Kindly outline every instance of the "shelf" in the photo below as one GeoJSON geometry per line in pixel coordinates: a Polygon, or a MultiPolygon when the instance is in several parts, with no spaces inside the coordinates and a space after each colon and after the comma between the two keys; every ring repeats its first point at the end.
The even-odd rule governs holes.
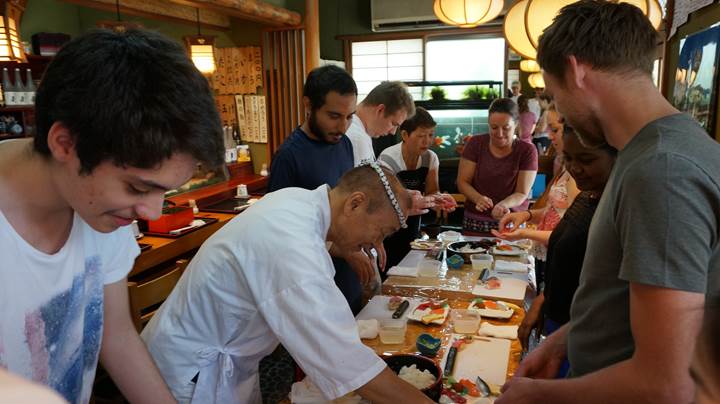
{"type": "Polygon", "coordinates": [[[19,135],[9,134],[0,134],[0,141],[2,141],[12,139],[18,139],[26,137],[24,133],[19,135]]]}
{"type": "Polygon", "coordinates": [[[19,112],[24,112],[31,111],[35,110],[33,105],[28,105],[26,106],[18,106],[0,107],[0,113],[19,112]]]}

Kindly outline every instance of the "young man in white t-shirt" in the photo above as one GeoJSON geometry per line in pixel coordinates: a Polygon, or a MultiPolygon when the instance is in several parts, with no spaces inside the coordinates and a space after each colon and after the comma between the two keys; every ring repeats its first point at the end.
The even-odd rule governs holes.
{"type": "Polygon", "coordinates": [[[346,133],[353,146],[354,166],[358,166],[374,162],[376,158],[373,148],[372,139],[381,136],[394,135],[401,124],[415,113],[415,108],[413,99],[407,88],[403,83],[395,81],[386,81],[373,88],[365,98],[357,107],[356,113],[352,118],[352,122],[346,133]]]}
{"type": "Polygon", "coordinates": [[[135,404],[175,402],[135,329],[129,315],[126,277],[140,251],[128,226],[136,218],[154,219],[160,215],[165,191],[175,188],[189,180],[198,162],[213,167],[222,164],[223,148],[219,117],[206,79],[195,68],[181,45],[155,33],[133,30],[122,33],[98,31],[81,36],[64,46],[48,67],[36,95],[37,132],[33,138],[0,142],[0,308],[0,367],[53,389],[71,403],[89,402],[98,357],[127,399],[135,404]]]}

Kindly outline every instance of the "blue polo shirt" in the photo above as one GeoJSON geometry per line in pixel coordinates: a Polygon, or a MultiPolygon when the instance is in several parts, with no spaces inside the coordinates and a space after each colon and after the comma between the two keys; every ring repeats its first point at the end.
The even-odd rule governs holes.
{"type": "Polygon", "coordinates": [[[349,139],[344,135],[338,144],[330,144],[312,139],[298,126],[283,143],[272,160],[271,169],[268,186],[269,192],[288,187],[298,187],[312,190],[323,184],[328,184],[331,188],[335,186],[343,174],[353,168],[354,161],[352,145],[349,139]]]}

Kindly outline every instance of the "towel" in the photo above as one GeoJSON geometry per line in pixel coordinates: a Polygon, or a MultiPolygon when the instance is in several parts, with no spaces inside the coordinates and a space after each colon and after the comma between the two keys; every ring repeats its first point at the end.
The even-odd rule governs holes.
{"type": "Polygon", "coordinates": [[[496,260],[495,263],[495,268],[494,268],[496,272],[511,272],[528,273],[528,265],[520,262],[516,262],[503,260],[496,260]]]}
{"type": "Polygon", "coordinates": [[[414,277],[418,277],[418,267],[393,266],[387,271],[387,275],[400,276],[414,277]]]}
{"type": "Polygon", "coordinates": [[[518,325],[508,326],[497,326],[492,324],[488,322],[482,322],[478,332],[479,335],[484,336],[499,338],[510,339],[510,340],[517,339],[518,325]]]}
{"type": "Polygon", "coordinates": [[[377,319],[370,319],[368,320],[357,320],[357,324],[359,333],[361,339],[375,339],[378,335],[379,324],[377,319]]]}

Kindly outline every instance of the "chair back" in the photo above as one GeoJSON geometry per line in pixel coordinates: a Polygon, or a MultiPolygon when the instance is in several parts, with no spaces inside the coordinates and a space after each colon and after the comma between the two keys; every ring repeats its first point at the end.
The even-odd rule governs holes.
{"type": "Polygon", "coordinates": [[[167,271],[163,271],[147,278],[136,282],[128,282],[128,287],[131,315],[138,332],[140,332],[144,326],[152,317],[161,303],[168,297],[177,283],[189,262],[188,260],[178,260],[173,268],[167,271]]]}

